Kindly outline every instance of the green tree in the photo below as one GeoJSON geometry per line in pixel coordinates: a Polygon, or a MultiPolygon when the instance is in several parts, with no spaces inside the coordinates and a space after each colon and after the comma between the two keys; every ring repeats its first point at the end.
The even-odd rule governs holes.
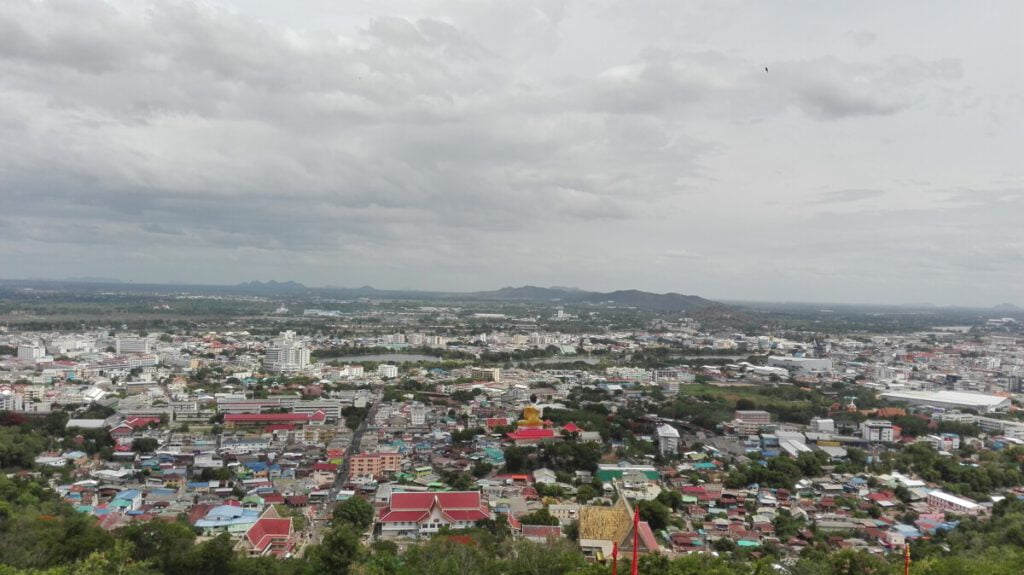
{"type": "Polygon", "coordinates": [[[159,446],[158,439],[146,437],[132,439],[132,450],[141,453],[153,453],[159,446]]]}
{"type": "Polygon", "coordinates": [[[335,525],[341,525],[346,524],[361,532],[369,528],[373,522],[374,516],[374,509],[372,505],[362,498],[353,496],[336,505],[332,514],[332,523],[335,525]]]}
{"type": "Polygon", "coordinates": [[[196,536],[191,527],[185,523],[179,522],[151,521],[145,523],[137,522],[117,530],[114,534],[117,538],[131,544],[133,551],[132,555],[136,561],[150,561],[164,575],[184,575],[188,573],[191,566],[187,564],[186,560],[193,547],[196,536]]]}
{"type": "Polygon", "coordinates": [[[351,565],[360,559],[362,555],[362,550],[359,534],[350,523],[342,522],[329,530],[324,537],[322,543],[310,550],[310,565],[312,573],[318,573],[343,574],[348,572],[351,565]]]}
{"type": "Polygon", "coordinates": [[[540,509],[532,513],[523,515],[519,517],[520,522],[525,525],[543,525],[554,526],[559,524],[559,520],[550,514],[550,512],[546,509],[540,509]]]}
{"type": "Polygon", "coordinates": [[[641,501],[638,505],[641,519],[648,522],[653,531],[663,529],[667,526],[671,510],[663,504],[657,501],[641,501]]]}

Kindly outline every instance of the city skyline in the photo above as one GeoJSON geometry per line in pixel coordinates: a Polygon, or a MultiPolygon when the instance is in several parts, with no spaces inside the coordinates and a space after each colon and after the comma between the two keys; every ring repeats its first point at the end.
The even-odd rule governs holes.
{"type": "Polygon", "coordinates": [[[1024,42],[1014,28],[1024,8],[1008,1],[984,10],[919,2],[821,6],[811,3],[594,3],[334,2],[58,3],[16,1],[0,12],[0,235],[2,277],[102,276],[140,283],[232,284],[256,279],[393,289],[476,291],[515,285],[568,285],[598,291],[625,289],[692,294],[715,300],[954,304],[985,307],[1022,302],[1024,242],[1012,229],[1024,201],[1024,176],[1015,159],[1024,112],[1020,81],[1011,73],[1024,42]]]}

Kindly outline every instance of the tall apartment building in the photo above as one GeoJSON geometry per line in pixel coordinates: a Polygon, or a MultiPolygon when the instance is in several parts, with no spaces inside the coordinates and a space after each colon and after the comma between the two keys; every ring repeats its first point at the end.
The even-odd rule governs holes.
{"type": "Polygon", "coordinates": [[[42,346],[35,343],[30,344],[23,344],[18,346],[17,355],[17,359],[24,361],[34,361],[41,358],[45,355],[45,350],[42,346]]]}
{"type": "Polygon", "coordinates": [[[264,363],[265,370],[271,372],[297,372],[302,371],[308,367],[310,359],[310,352],[303,342],[295,338],[295,333],[289,330],[281,334],[281,337],[274,340],[266,348],[264,363]]]}
{"type": "Polygon", "coordinates": [[[378,366],[377,375],[384,378],[394,378],[398,377],[398,366],[391,364],[382,364],[378,366]]]}
{"type": "Polygon", "coordinates": [[[138,337],[117,337],[115,340],[115,351],[118,355],[131,353],[148,354],[151,350],[152,342],[148,338],[138,337]]]}
{"type": "Polygon", "coordinates": [[[659,452],[663,455],[674,455],[678,453],[679,449],[680,433],[674,428],[666,423],[657,428],[658,446],[659,452]]]}
{"type": "Polygon", "coordinates": [[[410,407],[410,424],[416,426],[422,426],[426,424],[427,407],[423,405],[415,405],[415,404],[410,407]]]}
{"type": "Polygon", "coordinates": [[[489,368],[473,367],[471,373],[472,378],[477,381],[485,381],[500,382],[500,368],[489,368]]]}

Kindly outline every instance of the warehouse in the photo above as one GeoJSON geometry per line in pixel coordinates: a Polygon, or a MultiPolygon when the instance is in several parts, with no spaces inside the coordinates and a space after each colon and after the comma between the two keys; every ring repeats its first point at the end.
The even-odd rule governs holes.
{"type": "Polygon", "coordinates": [[[1010,398],[986,394],[950,391],[894,391],[880,394],[882,398],[894,402],[902,402],[912,406],[926,406],[941,409],[971,409],[981,413],[986,413],[1007,410],[1011,405],[1010,398]]]}

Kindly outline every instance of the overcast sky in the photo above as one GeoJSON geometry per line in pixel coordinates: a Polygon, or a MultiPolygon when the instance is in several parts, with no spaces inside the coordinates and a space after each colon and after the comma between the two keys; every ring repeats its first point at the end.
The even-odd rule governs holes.
{"type": "Polygon", "coordinates": [[[988,3],[764,1],[353,1],[229,0],[193,3],[5,0],[0,6],[0,278],[102,276],[141,282],[233,283],[255,279],[296,280],[312,285],[469,290],[528,284],[679,292],[724,299],[993,305],[1005,301],[1024,304],[1024,99],[1024,4],[1017,0],[988,3]]]}

